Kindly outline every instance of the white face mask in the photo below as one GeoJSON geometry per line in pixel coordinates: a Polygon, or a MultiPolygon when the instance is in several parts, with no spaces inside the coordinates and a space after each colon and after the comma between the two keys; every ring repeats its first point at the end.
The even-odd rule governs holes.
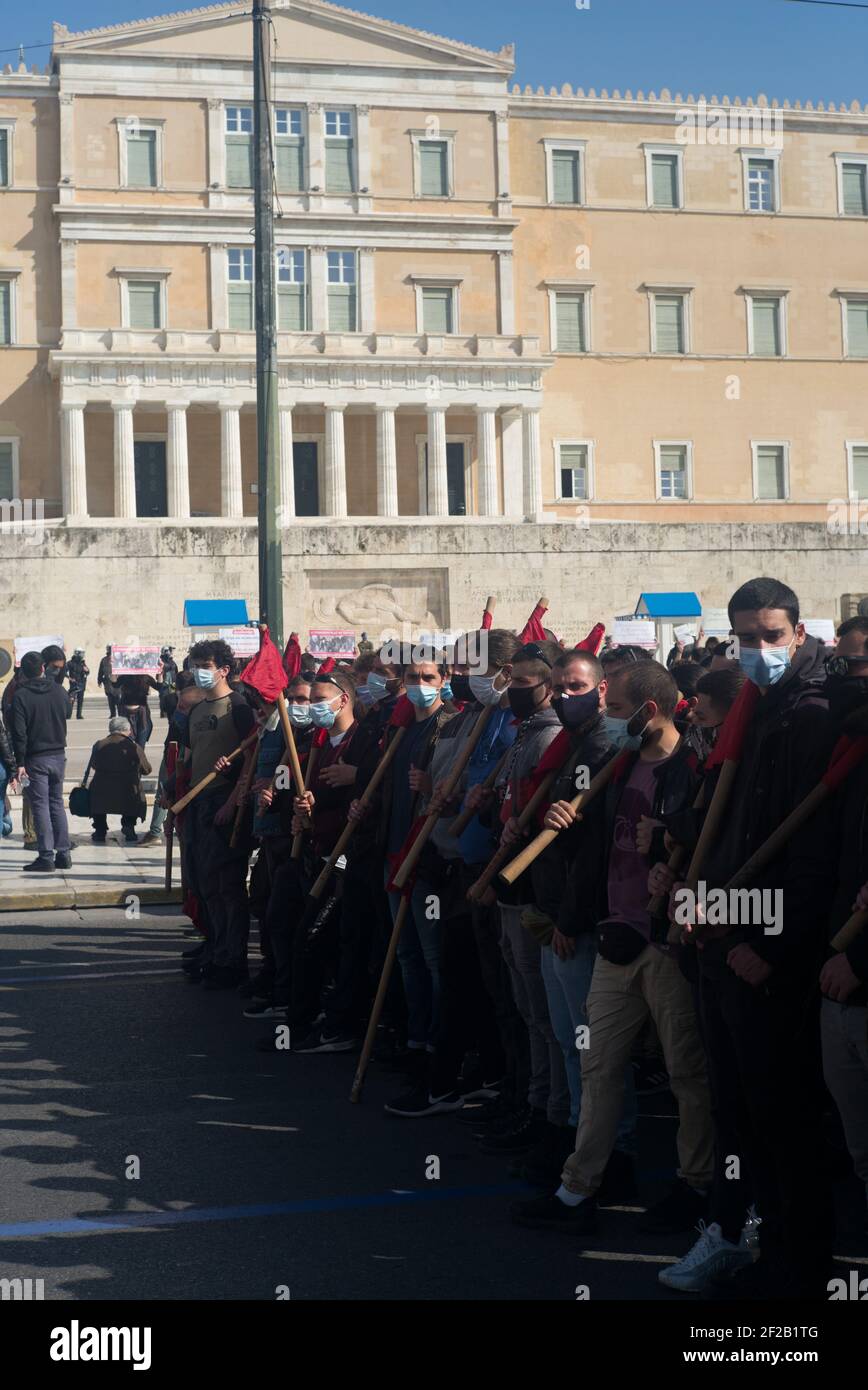
{"type": "Polygon", "coordinates": [[[494,685],[496,680],[502,681],[502,676],[499,672],[497,676],[488,676],[470,675],[469,680],[470,689],[476,701],[485,707],[499,704],[508,687],[508,682],[499,686],[494,685]]]}
{"type": "Polygon", "coordinates": [[[280,715],[279,708],[278,706],[266,722],[264,726],[266,732],[271,733],[275,732],[280,722],[280,715]]]}

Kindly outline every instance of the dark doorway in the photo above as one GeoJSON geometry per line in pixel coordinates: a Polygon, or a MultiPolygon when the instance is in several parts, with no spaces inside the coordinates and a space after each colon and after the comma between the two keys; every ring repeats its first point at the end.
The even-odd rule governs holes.
{"type": "Polygon", "coordinates": [[[296,516],[319,516],[318,455],[316,442],[297,442],[293,444],[293,458],[295,505],[296,516]]]}
{"type": "MultiPolygon", "coordinates": [[[[461,442],[447,442],[446,449],[448,515],[462,516],[467,515],[465,481],[465,445],[461,442]]],[[[426,442],[425,447],[425,466],[426,506],[428,493],[428,446],[426,442]]]]}
{"type": "Polygon", "coordinates": [[[166,445],[164,441],[134,441],[134,450],[136,501],[136,513],[138,517],[167,517],[166,445]]]}

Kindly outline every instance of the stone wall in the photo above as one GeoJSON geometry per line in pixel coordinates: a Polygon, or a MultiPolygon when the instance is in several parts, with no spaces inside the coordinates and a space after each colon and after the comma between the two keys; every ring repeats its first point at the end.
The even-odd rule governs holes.
{"type": "MultiPolygon", "coordinates": [[[[642,590],[696,590],[707,607],[723,606],[737,584],[759,574],[774,574],[797,589],[805,616],[840,619],[842,594],[868,591],[868,556],[865,536],[836,536],[819,524],[594,524],[584,529],[560,523],[531,524],[476,521],[440,525],[407,518],[388,524],[355,520],[290,527],[283,534],[285,627],[306,634],[310,626],[364,629],[373,637],[386,627],[438,625],[453,629],[477,626],[487,594],[498,596],[497,624],[510,627],[522,625],[540,594],[549,596],[552,628],[569,639],[584,635],[594,622],[632,611],[642,590]]],[[[59,631],[69,649],[84,646],[93,664],[106,643],[134,637],[186,646],[190,634],[182,625],[183,601],[189,598],[244,597],[252,617],[257,615],[256,523],[211,521],[181,527],[158,522],[101,521],[81,527],[46,521],[42,535],[0,528],[0,638],[59,631]]]]}

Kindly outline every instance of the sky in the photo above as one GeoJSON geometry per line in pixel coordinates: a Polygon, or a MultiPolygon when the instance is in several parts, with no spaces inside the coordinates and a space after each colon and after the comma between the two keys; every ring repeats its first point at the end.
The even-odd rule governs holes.
{"type": "MultiPolygon", "coordinates": [[[[356,0],[351,7],[492,50],[512,41],[516,47],[516,82],[551,87],[567,82],[584,88],[659,91],[748,97],[763,93],[769,98],[834,102],[868,101],[868,70],[864,61],[868,39],[868,3],[802,3],[798,0],[530,0],[437,0],[356,0]]],[[[16,62],[18,44],[48,44],[54,19],[77,31],[194,6],[147,0],[31,0],[22,10],[4,4],[0,36],[1,63],[16,62]]],[[[27,48],[27,64],[47,62],[49,48],[27,48]]],[[[239,9],[247,9],[250,0],[239,0],[239,9]]]]}

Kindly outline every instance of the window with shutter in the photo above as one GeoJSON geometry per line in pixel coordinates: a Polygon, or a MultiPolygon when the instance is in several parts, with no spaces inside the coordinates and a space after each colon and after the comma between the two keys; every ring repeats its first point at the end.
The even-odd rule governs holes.
{"type": "Polygon", "coordinates": [[[5,129],[0,129],[0,186],[9,186],[10,182],[10,167],[9,152],[10,144],[9,131],[5,129]]]}
{"type": "Polygon", "coordinates": [[[843,163],[841,172],[843,209],[844,215],[868,216],[868,180],[866,180],[866,168],[865,164],[849,163],[843,163]]]}
{"type": "Polygon", "coordinates": [[[353,149],[352,139],[325,139],[326,150],[326,191],[337,193],[353,192],[354,186],[353,149]]]}
{"type": "Polygon", "coordinates": [[[236,188],[253,188],[253,163],[252,136],[228,136],[226,143],[226,179],[227,187],[236,188]]]}
{"type": "Polygon", "coordinates": [[[854,445],[851,449],[851,490],[861,499],[868,499],[868,445],[854,445]]]}
{"type": "Polygon", "coordinates": [[[133,187],[157,187],[156,131],[140,130],[136,133],[127,135],[126,155],[127,159],[127,185],[133,187]]]}
{"type": "Polygon", "coordinates": [[[13,471],[13,445],[11,441],[0,441],[0,499],[12,500],[15,489],[13,471]]]}
{"type": "Polygon", "coordinates": [[[355,287],[350,285],[329,285],[328,290],[328,309],[329,329],[333,331],[356,332],[356,298],[355,287]]]}
{"type": "Polygon", "coordinates": [[[12,341],[12,285],[10,280],[0,280],[0,345],[9,345],[12,341]]]}
{"type": "Polygon", "coordinates": [[[228,324],[230,329],[236,331],[249,331],[253,329],[253,252],[251,248],[229,248],[227,258],[227,278],[228,324]]]}
{"type": "Polygon", "coordinates": [[[674,154],[652,154],[652,201],[655,208],[675,208],[679,207],[678,186],[678,156],[674,154]]]}
{"type": "Polygon", "coordinates": [[[290,193],[301,192],[304,188],[304,140],[300,137],[277,138],[275,152],[275,164],[278,191],[290,193]]]}
{"type": "Polygon", "coordinates": [[[565,500],[587,500],[589,494],[588,481],[588,451],[586,445],[574,444],[560,444],[559,449],[560,481],[560,497],[565,500]]]}
{"type": "Polygon", "coordinates": [[[278,328],[282,331],[305,331],[307,327],[307,315],[306,256],[304,250],[281,248],[277,256],[277,298],[278,328]]]}
{"type": "Polygon", "coordinates": [[[585,319],[585,294],[556,294],[556,296],[556,350],[568,352],[584,352],[586,348],[585,319]]]}
{"type": "Polygon", "coordinates": [[[581,202],[580,156],[579,151],[561,150],[553,150],[552,155],[553,202],[563,204],[576,204],[581,202]]]}
{"type": "Polygon", "coordinates": [[[681,353],[685,352],[684,329],[684,301],[681,295],[656,295],[654,307],[655,311],[655,351],[662,353],[681,353]]]}
{"type": "Polygon", "coordinates": [[[758,499],[771,500],[780,500],[786,497],[785,449],[781,445],[761,445],[756,447],[756,495],[758,499]]]}
{"type": "Polygon", "coordinates": [[[436,334],[451,334],[453,330],[453,290],[447,287],[422,287],[422,327],[424,332],[436,334]]]}
{"type": "Polygon", "coordinates": [[[752,302],[753,340],[753,354],[761,356],[780,356],[782,352],[780,326],[780,300],[776,298],[755,298],[752,302]]]}
{"type": "Polygon", "coordinates": [[[421,140],[419,144],[419,171],[420,187],[419,191],[421,196],[440,197],[448,196],[449,191],[448,180],[448,151],[446,141],[437,141],[421,140]]]}
{"type": "Polygon", "coordinates": [[[847,356],[863,358],[868,357],[868,300],[848,300],[846,307],[847,333],[847,356]]]}
{"type": "Polygon", "coordinates": [[[659,450],[660,496],[664,499],[683,499],[687,497],[687,448],[682,445],[662,445],[659,450]]]}
{"type": "Polygon", "coordinates": [[[151,330],[161,328],[161,287],[159,282],[145,281],[129,281],[127,287],[129,310],[129,328],[140,330],[151,330]]]}

